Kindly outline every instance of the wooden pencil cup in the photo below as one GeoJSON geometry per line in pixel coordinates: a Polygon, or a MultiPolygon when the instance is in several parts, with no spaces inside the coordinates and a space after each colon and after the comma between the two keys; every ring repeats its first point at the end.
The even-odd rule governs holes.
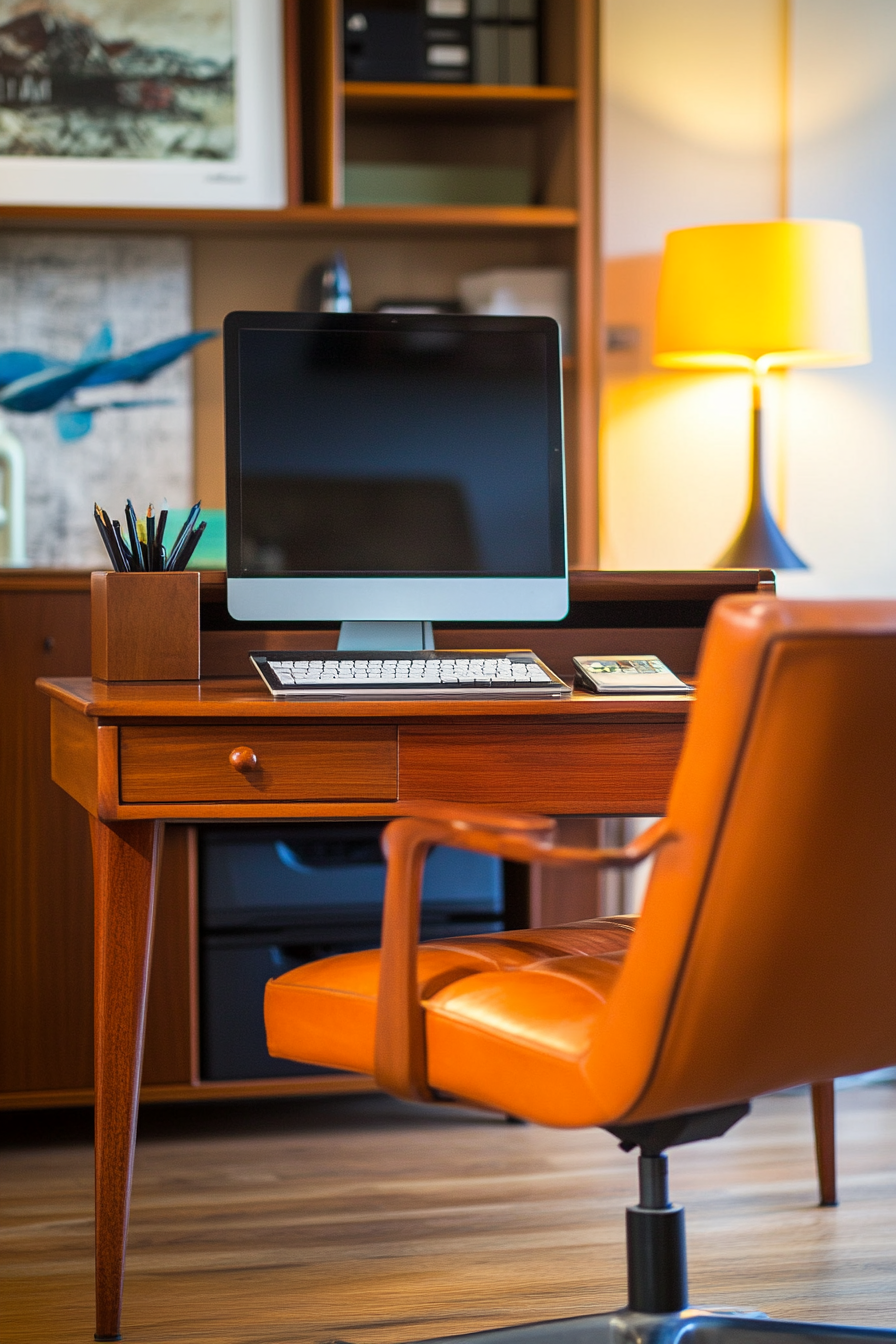
{"type": "Polygon", "coordinates": [[[92,677],[97,680],[121,682],[142,681],[195,681],[200,676],[200,576],[199,571],[138,573],[94,572],[91,576],[92,677]]]}

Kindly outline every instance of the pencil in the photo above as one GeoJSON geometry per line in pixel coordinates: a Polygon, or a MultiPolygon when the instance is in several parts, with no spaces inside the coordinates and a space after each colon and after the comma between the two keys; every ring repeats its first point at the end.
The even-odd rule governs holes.
{"type": "Polygon", "coordinates": [[[144,570],[145,566],[137,529],[136,516],[132,502],[128,498],[125,511],[128,534],[130,539],[133,562],[132,569],[137,570],[144,570]]]}
{"type": "Polygon", "coordinates": [[[181,551],[173,567],[177,571],[183,571],[196,548],[207,525],[206,521],[203,521],[191,534],[181,551]]]}
{"type": "Polygon", "coordinates": [[[121,534],[121,526],[119,520],[112,520],[112,526],[114,535],[118,547],[121,553],[123,563],[122,567],[125,572],[129,572],[137,568],[136,561],[130,551],[121,534]]]}
{"type": "Polygon", "coordinates": [[[198,501],[191,509],[186,520],[169,552],[168,569],[176,569],[176,563],[182,548],[186,543],[200,511],[201,501],[198,501]]]}
{"type": "Polygon", "coordinates": [[[107,532],[101,516],[101,512],[98,505],[95,502],[94,509],[94,518],[102,539],[104,547],[115,570],[120,568],[119,562],[114,552],[112,542],[107,532]]]}
{"type": "Polygon", "coordinates": [[[156,530],[157,568],[164,571],[165,565],[165,550],[163,546],[163,541],[168,515],[167,499],[165,498],[162,503],[162,508],[159,515],[158,524],[156,530]]]}
{"type": "Polygon", "coordinates": [[[148,507],[145,523],[147,555],[148,560],[147,569],[152,570],[157,569],[156,558],[155,535],[155,518],[153,512],[153,507],[151,502],[148,507]]]}

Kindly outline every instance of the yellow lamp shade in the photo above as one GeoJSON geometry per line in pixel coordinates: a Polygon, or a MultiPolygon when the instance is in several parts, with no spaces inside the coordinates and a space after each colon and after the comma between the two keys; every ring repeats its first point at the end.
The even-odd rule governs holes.
{"type": "Polygon", "coordinates": [[[780,221],[705,226],[674,231],[667,236],[660,279],[654,363],[668,368],[748,368],[757,373],[794,365],[858,364],[871,360],[862,233],[856,224],[830,220],[780,221]]]}

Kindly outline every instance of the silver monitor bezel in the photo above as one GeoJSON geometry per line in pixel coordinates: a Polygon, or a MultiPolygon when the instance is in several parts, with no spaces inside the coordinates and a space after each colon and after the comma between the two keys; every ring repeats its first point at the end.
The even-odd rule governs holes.
{"type": "Polygon", "coordinates": [[[227,609],[233,619],[246,622],[338,622],[348,620],[405,620],[463,622],[536,622],[561,620],[568,613],[568,571],[560,329],[552,318],[509,318],[460,315],[313,314],[289,312],[234,312],[225,318],[225,411],[228,511],[227,609]],[[231,560],[239,541],[241,523],[238,497],[240,476],[239,335],[245,329],[317,330],[326,329],[381,330],[387,329],[441,330],[459,325],[467,330],[539,330],[548,336],[552,365],[549,376],[558,396],[559,430],[559,489],[549,506],[562,511],[562,518],[553,518],[562,533],[562,572],[547,575],[421,576],[395,575],[246,575],[233,572],[231,560]]]}

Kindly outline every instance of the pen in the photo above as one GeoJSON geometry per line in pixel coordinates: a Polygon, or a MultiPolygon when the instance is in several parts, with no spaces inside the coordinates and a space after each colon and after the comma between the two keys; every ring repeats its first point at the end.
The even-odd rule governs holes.
{"type": "Polygon", "coordinates": [[[123,572],[129,572],[136,568],[136,563],[121,534],[120,522],[117,519],[112,522],[113,533],[117,546],[121,554],[123,572]]]}
{"type": "Polygon", "coordinates": [[[100,508],[99,511],[99,520],[102,524],[103,531],[109,540],[113,557],[113,562],[118,566],[121,561],[121,557],[118,553],[118,547],[116,541],[116,535],[111,528],[111,524],[105,509],[100,508]]]}
{"type": "Polygon", "coordinates": [[[177,571],[183,571],[196,548],[207,525],[206,521],[203,521],[191,534],[187,541],[182,548],[177,558],[173,567],[177,571]]]}
{"type": "Polygon", "coordinates": [[[156,559],[155,536],[155,518],[153,514],[153,507],[151,502],[148,507],[145,523],[146,535],[147,561],[147,569],[152,570],[157,569],[156,559]]]}
{"type": "Polygon", "coordinates": [[[117,525],[112,522],[105,510],[101,510],[101,516],[112,545],[114,553],[117,557],[117,568],[122,572],[127,572],[130,568],[130,558],[126,547],[117,529],[117,525]]]}
{"type": "Polygon", "coordinates": [[[163,499],[156,530],[157,568],[164,571],[165,565],[165,551],[163,545],[163,540],[168,514],[167,498],[163,499]]]}
{"type": "Polygon", "coordinates": [[[183,524],[171,549],[171,554],[174,555],[180,546],[184,544],[191,531],[194,526],[200,510],[200,501],[191,508],[186,519],[183,524]]]}
{"type": "Polygon", "coordinates": [[[172,570],[176,568],[176,562],[179,556],[181,548],[185,545],[198,516],[202,501],[198,501],[191,509],[185,522],[178,535],[176,540],[169,553],[168,568],[172,570]]]}
{"type": "Polygon", "coordinates": [[[105,548],[114,569],[119,570],[120,566],[119,561],[114,552],[112,543],[104,525],[98,505],[95,502],[94,511],[94,517],[105,548]]]}
{"type": "Polygon", "coordinates": [[[129,498],[126,502],[126,520],[133,559],[132,569],[137,570],[144,570],[143,555],[137,530],[136,517],[132,503],[129,498]]]}

